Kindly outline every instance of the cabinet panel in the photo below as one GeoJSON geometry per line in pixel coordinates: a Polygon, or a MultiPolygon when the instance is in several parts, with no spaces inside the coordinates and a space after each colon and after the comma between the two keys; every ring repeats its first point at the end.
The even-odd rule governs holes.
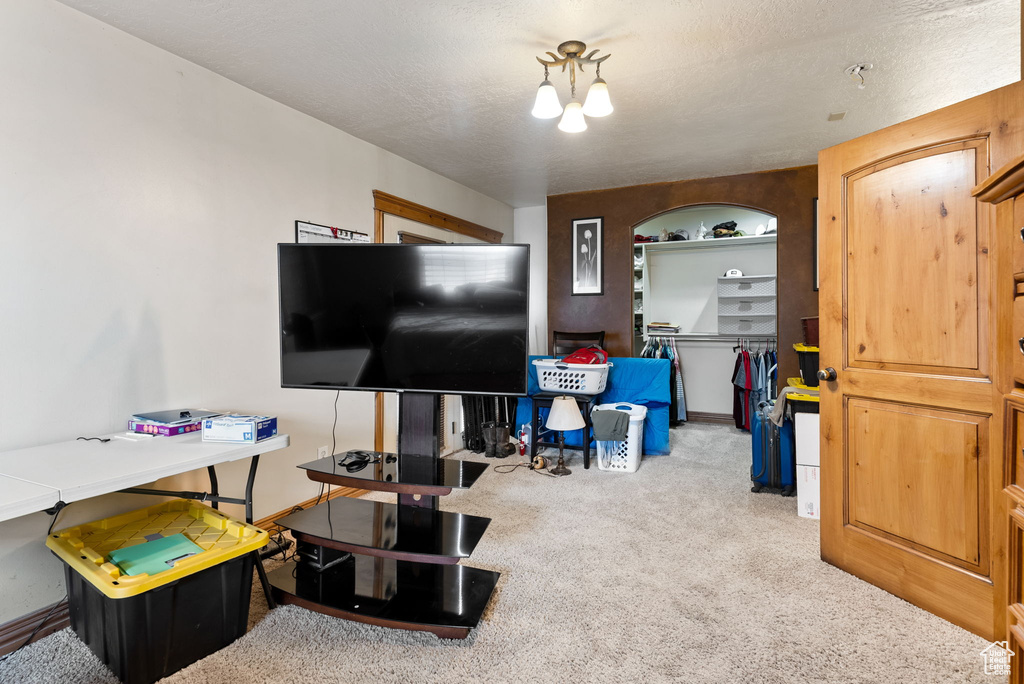
{"type": "Polygon", "coordinates": [[[1005,491],[1011,498],[1014,505],[1024,506],[1024,450],[1024,393],[1016,391],[1007,396],[1006,408],[1004,416],[1005,431],[1004,476],[1004,483],[1005,491]]]}
{"type": "Polygon", "coordinates": [[[1014,272],[1020,275],[1019,279],[1024,278],[1024,197],[1014,200],[1014,215],[1012,228],[1013,234],[1013,264],[1014,272]]]}
{"type": "Polygon", "coordinates": [[[1024,606],[1018,605],[1013,605],[1008,609],[1007,630],[1007,644],[1012,654],[1010,661],[1011,670],[1008,684],[1024,684],[1024,672],[1022,656],[1024,656],[1024,631],[1021,618],[1024,606]]]}
{"type": "Polygon", "coordinates": [[[1024,595],[1024,577],[1021,572],[1024,555],[1024,509],[1018,506],[1010,512],[1009,559],[1009,575],[1008,600],[1009,604],[1020,604],[1024,595]]]}
{"type": "Polygon", "coordinates": [[[1019,296],[1014,299],[1013,312],[1013,338],[1012,342],[1013,350],[1013,370],[1015,382],[1019,384],[1024,384],[1024,296],[1019,296]]]}

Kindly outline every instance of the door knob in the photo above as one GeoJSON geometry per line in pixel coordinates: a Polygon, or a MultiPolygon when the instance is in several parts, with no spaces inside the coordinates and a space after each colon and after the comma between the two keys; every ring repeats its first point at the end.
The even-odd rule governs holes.
{"type": "Polygon", "coordinates": [[[1019,337],[1018,344],[1019,348],[1022,354],[1024,354],[1024,337],[1020,338],[1019,337]]]}
{"type": "Polygon", "coordinates": [[[828,367],[817,372],[817,376],[820,381],[833,381],[837,379],[837,374],[834,368],[828,367]]]}

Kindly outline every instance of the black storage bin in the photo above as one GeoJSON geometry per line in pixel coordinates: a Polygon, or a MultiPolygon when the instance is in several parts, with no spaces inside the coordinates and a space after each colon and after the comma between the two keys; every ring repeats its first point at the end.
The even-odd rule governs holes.
{"type": "Polygon", "coordinates": [[[71,625],[76,634],[124,684],[149,684],[169,675],[225,647],[244,634],[247,627],[254,561],[253,553],[247,553],[169,583],[126,598],[109,598],[68,565],[64,565],[71,625]]]}
{"type": "Polygon", "coordinates": [[[794,399],[792,395],[787,396],[787,404],[791,409],[794,414],[803,412],[816,414],[820,412],[820,401],[811,401],[799,399],[794,399]]]}
{"type": "Polygon", "coordinates": [[[800,372],[804,385],[811,388],[817,388],[819,385],[819,380],[817,374],[819,367],[819,348],[801,344],[793,344],[794,348],[798,355],[800,372]]]}

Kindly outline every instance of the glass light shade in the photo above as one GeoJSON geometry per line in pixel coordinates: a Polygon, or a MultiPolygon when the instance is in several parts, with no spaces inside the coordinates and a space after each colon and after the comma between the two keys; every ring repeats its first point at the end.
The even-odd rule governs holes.
{"type": "Polygon", "coordinates": [[[558,127],[561,131],[573,133],[585,131],[587,126],[583,113],[581,103],[573,101],[565,106],[564,112],[558,127]]]}
{"type": "Polygon", "coordinates": [[[559,431],[576,430],[584,428],[586,424],[576,402],[572,397],[561,396],[554,399],[545,424],[548,429],[559,431]]]}
{"type": "Polygon", "coordinates": [[[544,119],[554,118],[562,114],[563,109],[559,101],[557,93],[550,81],[546,80],[539,87],[534,107],[532,111],[532,115],[537,118],[544,119]]]}
{"type": "Polygon", "coordinates": [[[609,97],[608,88],[606,82],[600,78],[596,78],[590,87],[584,104],[582,110],[586,116],[597,117],[607,116],[613,112],[613,108],[609,97]]]}

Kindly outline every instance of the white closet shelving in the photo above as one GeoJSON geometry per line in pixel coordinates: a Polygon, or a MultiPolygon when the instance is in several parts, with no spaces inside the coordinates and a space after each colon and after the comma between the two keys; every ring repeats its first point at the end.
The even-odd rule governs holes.
{"type": "Polygon", "coordinates": [[[678,324],[682,335],[690,334],[734,336],[738,333],[771,335],[776,333],[775,253],[777,234],[759,236],[635,244],[634,253],[641,258],[639,269],[634,260],[634,318],[640,338],[647,339],[646,326],[653,321],[678,324]],[[734,268],[746,274],[741,278],[723,278],[725,272],[734,268]],[[756,297],[754,287],[743,289],[743,285],[759,283],[756,297]],[[766,287],[767,296],[759,293],[766,287]]]}
{"type": "Polygon", "coordinates": [[[777,330],[776,276],[772,275],[758,275],[735,277],[719,277],[717,290],[718,304],[718,333],[724,335],[775,335],[777,330]]]}
{"type": "Polygon", "coordinates": [[[748,208],[725,205],[700,205],[662,214],[636,227],[635,235],[653,236],[685,230],[691,239],[684,240],[634,243],[634,289],[633,306],[638,335],[634,341],[634,353],[638,355],[648,338],[647,325],[655,321],[679,325],[679,332],[673,336],[679,349],[688,411],[708,414],[729,415],[732,410],[732,387],[729,376],[735,360],[731,345],[739,336],[754,339],[776,336],[777,326],[777,232],[756,235],[757,228],[776,224],[771,216],[748,208]],[[694,239],[702,222],[709,230],[716,224],[732,220],[747,235],[729,238],[694,239]],[[724,278],[726,272],[735,268],[744,274],[742,278],[724,278]]]}

